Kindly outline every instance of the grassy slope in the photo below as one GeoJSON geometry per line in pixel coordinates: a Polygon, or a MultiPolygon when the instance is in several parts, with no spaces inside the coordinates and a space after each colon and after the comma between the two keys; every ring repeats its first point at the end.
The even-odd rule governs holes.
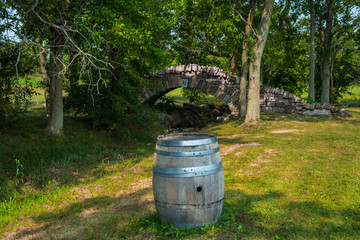
{"type": "MultiPolygon", "coordinates": [[[[1,152],[4,152],[4,143],[8,141],[17,142],[16,137],[23,140],[23,154],[31,154],[32,148],[38,154],[39,162],[43,157],[52,158],[52,164],[43,168],[41,181],[36,181],[36,174],[22,188],[23,194],[16,199],[1,203],[0,226],[1,238],[22,238],[67,239],[75,237],[81,239],[118,239],[122,238],[147,239],[154,237],[161,239],[178,238],[192,239],[209,238],[220,239],[237,237],[247,239],[357,239],[360,234],[360,171],[360,148],[359,144],[360,126],[360,109],[351,109],[353,117],[346,119],[334,117],[318,117],[278,114],[262,115],[261,125],[245,128],[237,121],[212,125],[203,131],[215,133],[218,137],[224,165],[226,190],[224,208],[221,220],[217,225],[198,229],[176,229],[170,226],[160,224],[156,217],[152,195],[152,165],[155,140],[141,141],[126,144],[114,138],[108,138],[106,133],[90,131],[85,124],[68,119],[65,137],[59,140],[47,136],[42,141],[44,121],[27,127],[23,130],[1,135],[1,152]],[[49,142],[58,145],[48,150],[46,146],[49,142]]],[[[15,147],[8,143],[9,148],[15,147]]]]}

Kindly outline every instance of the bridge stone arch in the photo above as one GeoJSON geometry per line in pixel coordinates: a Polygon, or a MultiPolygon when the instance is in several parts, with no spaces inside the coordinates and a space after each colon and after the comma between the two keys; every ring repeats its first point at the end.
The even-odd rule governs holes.
{"type": "Polygon", "coordinates": [[[206,66],[202,66],[195,64],[191,64],[187,65],[176,65],[165,69],[160,72],[156,72],[151,75],[144,76],[145,79],[149,80],[149,86],[143,89],[140,99],[141,103],[151,105],[155,103],[156,101],[167,93],[179,87],[187,87],[201,90],[210,94],[218,98],[222,102],[229,105],[229,106],[232,111],[236,111],[239,99],[239,88],[236,84],[236,77],[221,69],[216,67],[206,66]]]}
{"type": "MultiPolygon", "coordinates": [[[[149,81],[148,87],[143,87],[140,99],[141,103],[152,105],[161,97],[167,93],[179,87],[188,87],[202,90],[216,97],[222,102],[228,105],[231,111],[238,112],[240,88],[236,82],[236,77],[231,75],[227,72],[216,67],[206,66],[202,66],[195,64],[188,65],[178,65],[167,68],[160,72],[156,72],[148,76],[143,77],[149,81]]],[[[261,86],[260,91],[260,102],[259,106],[261,112],[297,113],[302,113],[312,115],[332,114],[342,116],[351,116],[345,109],[338,109],[338,107],[327,104],[309,103],[305,100],[295,95],[288,92],[283,89],[261,86]]]]}

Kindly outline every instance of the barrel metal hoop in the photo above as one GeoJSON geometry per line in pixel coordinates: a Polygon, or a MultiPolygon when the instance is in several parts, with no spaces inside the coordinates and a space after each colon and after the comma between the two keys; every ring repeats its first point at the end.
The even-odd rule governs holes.
{"type": "Polygon", "coordinates": [[[209,144],[218,142],[215,136],[214,137],[202,139],[192,140],[157,140],[157,145],[164,146],[176,147],[191,146],[196,146],[209,144]]]}
{"type": "MultiPolygon", "coordinates": [[[[155,203],[156,207],[166,208],[170,206],[175,206],[188,208],[186,207],[192,207],[197,209],[201,208],[199,209],[211,208],[215,206],[218,206],[222,208],[224,198],[222,198],[217,201],[209,203],[203,204],[174,204],[166,203],[159,201],[155,199],[155,203]]],[[[195,224],[193,223],[170,222],[176,227],[182,228],[186,227],[193,228],[201,226],[206,226],[210,224],[215,224],[219,219],[219,217],[214,220],[208,222],[195,224]]],[[[166,220],[162,222],[169,223],[166,220]]]]}
{"type": "Polygon", "coordinates": [[[175,152],[163,151],[156,149],[155,152],[156,154],[164,156],[179,157],[188,157],[203,156],[213,154],[219,152],[219,148],[217,146],[217,148],[206,150],[201,151],[185,152],[175,152]]]}
{"type": "Polygon", "coordinates": [[[201,208],[211,208],[217,205],[222,205],[223,203],[224,197],[222,197],[222,198],[212,202],[206,203],[194,204],[184,203],[186,204],[174,203],[169,203],[160,201],[156,199],[154,199],[155,204],[160,207],[166,207],[166,208],[170,206],[181,207],[193,207],[198,209],[201,208]]]}
{"type": "Polygon", "coordinates": [[[203,166],[192,167],[176,168],[167,168],[155,166],[153,166],[153,173],[158,176],[170,178],[180,178],[193,177],[204,176],[213,174],[217,173],[222,170],[223,166],[222,167],[222,162],[212,164],[203,166]]]}

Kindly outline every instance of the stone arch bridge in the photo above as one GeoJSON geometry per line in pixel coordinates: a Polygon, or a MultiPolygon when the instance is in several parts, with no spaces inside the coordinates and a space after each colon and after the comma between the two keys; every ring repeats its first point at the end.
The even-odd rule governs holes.
{"type": "Polygon", "coordinates": [[[239,87],[235,85],[236,83],[236,77],[231,75],[227,72],[215,67],[205,66],[201,66],[194,64],[190,64],[188,65],[180,65],[172,66],[160,72],[157,72],[152,75],[146,76],[143,78],[150,80],[151,86],[144,88],[143,93],[140,100],[142,103],[151,105],[155,103],[156,101],[167,93],[179,87],[187,87],[201,90],[210,94],[218,98],[222,102],[229,105],[229,106],[232,111],[236,111],[236,106],[238,105],[239,95],[239,87]]]}
{"type": "MultiPolygon", "coordinates": [[[[236,83],[237,78],[222,70],[216,67],[204,66],[200,66],[196,64],[191,64],[187,65],[180,65],[172,66],[162,71],[143,77],[149,80],[149,86],[142,89],[142,93],[140,99],[141,103],[151,105],[167,93],[177,88],[184,87],[199,89],[216,97],[222,102],[228,105],[231,111],[238,112],[239,96],[239,84],[236,83]]],[[[267,112],[303,113],[311,115],[329,115],[331,114],[343,116],[348,116],[349,114],[345,109],[340,110],[335,106],[328,104],[309,103],[303,99],[282,89],[266,87],[260,87],[260,112],[267,112]]]]}

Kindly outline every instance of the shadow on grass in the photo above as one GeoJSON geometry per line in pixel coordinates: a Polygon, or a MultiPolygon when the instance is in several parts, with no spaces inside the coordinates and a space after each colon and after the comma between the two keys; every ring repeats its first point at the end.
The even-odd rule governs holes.
{"type": "Polygon", "coordinates": [[[185,239],[197,238],[201,235],[205,237],[215,237],[215,239],[322,239],[338,238],[355,239],[360,235],[360,204],[351,209],[344,209],[339,211],[327,208],[313,201],[299,202],[292,201],[279,206],[275,204],[285,197],[281,193],[272,191],[262,194],[250,195],[238,190],[226,190],[225,195],[225,201],[222,216],[215,226],[202,227],[195,229],[179,229],[169,225],[161,223],[154,210],[154,203],[150,197],[151,188],[146,188],[129,194],[113,198],[105,196],[86,199],[68,206],[60,211],[44,213],[32,219],[41,227],[27,228],[15,234],[14,238],[29,237],[48,239],[119,239],[123,238],[136,239],[185,239]],[[275,214],[272,210],[264,211],[257,206],[262,203],[274,204],[283,210],[275,214]]]}
{"type": "Polygon", "coordinates": [[[268,204],[275,203],[277,199],[283,197],[281,193],[275,192],[270,192],[263,195],[248,195],[236,190],[231,190],[230,193],[237,200],[229,199],[229,203],[224,205],[224,210],[221,224],[228,225],[229,231],[239,238],[254,239],[262,238],[269,239],[326,239],[337,238],[356,239],[360,234],[360,204],[351,209],[344,209],[339,211],[327,208],[318,203],[313,201],[297,202],[292,201],[276,207],[281,209],[278,214],[274,214],[271,210],[265,211],[264,209],[260,210],[255,207],[257,202],[267,202],[268,204]]]}
{"type": "MultiPolygon", "coordinates": [[[[85,119],[73,118],[65,117],[65,125],[67,126],[62,137],[52,136],[46,134],[45,130],[47,119],[38,117],[27,117],[25,121],[19,126],[0,130],[0,201],[6,200],[11,198],[11,194],[17,195],[23,185],[27,184],[36,189],[43,189],[50,182],[56,182],[58,186],[77,184],[87,182],[82,180],[89,178],[89,174],[91,171],[91,181],[105,174],[111,173],[106,167],[130,160],[135,164],[142,159],[147,158],[154,153],[155,139],[147,140],[135,140],[131,132],[127,136],[130,141],[125,141],[123,137],[113,137],[105,130],[94,130],[90,122],[85,119]]],[[[136,135],[146,135],[140,132],[136,135]]]]}
{"type": "Polygon", "coordinates": [[[150,188],[145,188],[126,195],[119,196],[114,198],[106,196],[87,198],[76,203],[71,204],[63,209],[56,211],[50,211],[33,217],[33,222],[40,227],[29,227],[23,228],[20,232],[14,233],[11,236],[16,239],[24,238],[57,239],[121,239],[126,238],[131,235],[133,231],[137,231],[136,229],[132,229],[131,226],[140,219],[143,219],[154,213],[154,202],[150,199],[143,199],[153,190],[150,188]]]}

